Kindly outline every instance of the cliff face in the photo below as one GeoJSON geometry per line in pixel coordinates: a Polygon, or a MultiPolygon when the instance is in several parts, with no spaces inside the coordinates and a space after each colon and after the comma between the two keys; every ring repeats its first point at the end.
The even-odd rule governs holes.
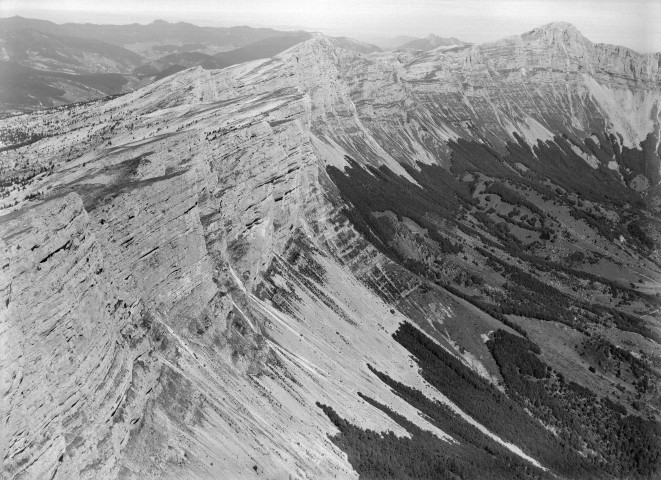
{"type": "MultiPolygon", "coordinates": [[[[532,143],[565,133],[581,138],[603,131],[618,133],[623,144],[636,146],[650,134],[658,136],[659,56],[643,56],[619,47],[592,44],[570,26],[556,24],[493,44],[424,53],[362,55],[339,48],[326,38],[315,38],[276,57],[215,71],[192,68],[122,97],[1,120],[0,129],[45,135],[33,144],[1,153],[3,177],[20,177],[21,187],[8,189],[0,219],[0,351],[3,478],[212,478],[229,474],[237,479],[264,472],[271,478],[323,478],[356,476],[345,455],[326,436],[336,431],[315,402],[331,405],[341,416],[362,427],[408,435],[402,427],[355,394],[361,391],[450,443],[452,439],[368,371],[368,364],[465,414],[461,409],[423,379],[405,349],[391,337],[402,321],[423,313],[429,322],[447,323],[469,316],[485,335],[497,322],[451,296],[439,294],[432,308],[407,299],[396,309],[392,306],[422,283],[366,242],[341,213],[343,204],[326,173],[326,166],[345,167],[348,156],[411,178],[401,164],[450,164],[448,141],[460,138],[487,141],[499,149],[516,134],[532,143]]],[[[439,337],[442,346],[487,378],[499,378],[498,370],[480,339],[472,361],[461,356],[454,343],[439,337]]],[[[528,463],[540,464],[518,446],[505,447],[528,463]]]]}
{"type": "Polygon", "coordinates": [[[623,136],[622,142],[636,147],[651,131],[658,132],[658,120],[654,106],[658,100],[659,70],[660,55],[641,55],[625,48],[591,43],[569,24],[551,24],[523,35],[491,44],[478,46],[465,53],[462,69],[470,92],[477,97],[488,97],[498,108],[497,118],[507,131],[508,121],[532,142],[542,133],[535,130],[537,122],[553,135],[559,131],[570,132],[581,136],[605,129],[623,136]]]}
{"type": "Polygon", "coordinates": [[[53,112],[21,119],[58,128],[60,133],[6,158],[20,163],[58,159],[56,170],[33,180],[40,199],[3,216],[3,423],[4,470],[7,476],[84,477],[189,478],[267,472],[283,479],[291,474],[304,478],[352,475],[350,466],[323,433],[332,430],[315,401],[326,401],[365,425],[404,432],[380,413],[368,408],[354,393],[360,390],[388,400],[415,421],[445,437],[379,383],[365,380],[356,366],[368,363],[415,376],[402,348],[396,354],[389,335],[402,318],[310,242],[330,228],[329,243],[349,227],[335,233],[325,217],[335,215],[319,182],[322,171],[309,137],[310,100],[300,90],[263,72],[247,85],[240,84],[254,72],[254,65],[214,76],[198,68],[116,100],[72,109],[71,113],[53,112]],[[301,311],[284,314],[274,307],[286,300],[283,293],[265,301],[255,296],[256,287],[276,265],[291,270],[268,274],[277,285],[286,285],[301,311]],[[283,258],[301,250],[325,283],[306,280],[283,258]],[[67,156],[77,146],[86,153],[67,156]]]}
{"type": "MultiPolygon", "coordinates": [[[[114,277],[108,271],[109,262],[79,196],[71,193],[3,223],[3,305],[3,420],[2,447],[5,454],[4,476],[10,477],[24,470],[36,477],[48,475],[56,470],[67,452],[73,457],[101,439],[105,439],[108,452],[119,450],[119,442],[129,421],[139,417],[144,406],[138,399],[125,398],[129,390],[139,394],[140,390],[152,387],[156,379],[150,378],[149,367],[154,361],[149,352],[153,344],[144,327],[148,321],[139,298],[124,295],[113,284],[114,277]],[[124,404],[124,421],[116,422],[122,414],[116,416],[119,405],[124,404]],[[144,383],[138,385],[132,380],[143,376],[144,383]]],[[[70,472],[86,466],[75,463],[67,466],[70,472]]]]}
{"type": "MultiPolygon", "coordinates": [[[[523,35],[488,44],[420,54],[406,54],[392,55],[393,77],[406,88],[408,103],[401,102],[398,109],[401,114],[409,107],[410,115],[406,118],[389,115],[385,118],[405,128],[410,121],[420,137],[418,123],[428,129],[431,124],[434,138],[479,137],[496,146],[512,139],[513,131],[531,143],[562,133],[583,137],[606,130],[621,135],[623,144],[636,147],[650,133],[658,134],[659,55],[642,55],[621,47],[591,43],[569,24],[551,24],[523,35]]],[[[366,85],[374,86],[375,81],[366,81],[366,85]]],[[[403,138],[394,143],[401,144],[403,138]]],[[[392,131],[384,136],[391,137],[392,131]]]]}

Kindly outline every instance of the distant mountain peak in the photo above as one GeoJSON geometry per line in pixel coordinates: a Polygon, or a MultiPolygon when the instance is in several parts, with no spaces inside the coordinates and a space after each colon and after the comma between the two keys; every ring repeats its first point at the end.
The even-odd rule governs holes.
{"type": "Polygon", "coordinates": [[[572,23],[563,21],[554,21],[538,27],[538,29],[545,30],[559,29],[562,30],[574,30],[579,31],[572,23]]]}
{"type": "Polygon", "coordinates": [[[547,37],[556,39],[560,37],[565,39],[572,40],[586,41],[587,39],[574,25],[568,22],[557,21],[546,24],[536,28],[525,34],[522,36],[547,37]]]}
{"type": "Polygon", "coordinates": [[[425,51],[434,49],[440,47],[450,47],[467,45],[467,43],[454,37],[443,37],[430,33],[429,35],[423,38],[413,40],[399,47],[405,49],[425,50],[425,51]]]}
{"type": "Polygon", "coordinates": [[[425,39],[434,40],[438,40],[445,41],[450,40],[459,42],[463,42],[462,41],[454,37],[444,37],[437,35],[433,33],[431,33],[425,37],[425,39]]]}
{"type": "Polygon", "coordinates": [[[339,47],[359,53],[367,54],[382,51],[381,48],[375,45],[347,37],[333,37],[329,38],[325,37],[319,37],[322,38],[326,38],[326,41],[330,41],[335,45],[339,47]]]}

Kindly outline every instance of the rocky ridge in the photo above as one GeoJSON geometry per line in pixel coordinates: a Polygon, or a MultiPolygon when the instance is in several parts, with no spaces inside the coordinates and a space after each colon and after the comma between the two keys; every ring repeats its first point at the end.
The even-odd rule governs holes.
{"type": "MultiPolygon", "coordinates": [[[[435,307],[433,316],[413,300],[395,309],[393,304],[421,281],[405,271],[390,279],[393,262],[368,244],[341,213],[342,204],[325,170],[328,165],[344,168],[348,156],[411,178],[402,165],[450,164],[448,142],[462,138],[488,142],[497,149],[518,136],[534,144],[562,133],[584,139],[598,129],[620,134],[622,144],[636,146],[650,134],[659,139],[659,55],[641,55],[619,47],[592,44],[569,25],[553,24],[515,38],[448,51],[364,55],[340,48],[327,38],[317,37],[274,57],[211,72],[195,67],[115,99],[3,119],[0,128],[38,132],[46,137],[30,145],[1,153],[2,172],[31,172],[53,164],[3,200],[0,299],[3,476],[7,478],[209,478],[230,473],[242,479],[261,472],[275,478],[356,477],[345,455],[326,436],[336,431],[314,402],[327,404],[358,426],[407,436],[406,430],[356,395],[359,391],[390,406],[411,421],[451,443],[455,441],[368,372],[368,364],[467,415],[423,379],[407,353],[390,335],[417,309],[439,323],[470,316],[488,333],[498,323],[453,297],[435,307]]],[[[466,359],[451,341],[439,337],[442,347],[490,379],[500,375],[494,364],[466,359]]],[[[507,448],[534,466],[540,463],[516,445],[507,448]]],[[[485,346],[477,347],[477,355],[489,356],[485,346]]]]}

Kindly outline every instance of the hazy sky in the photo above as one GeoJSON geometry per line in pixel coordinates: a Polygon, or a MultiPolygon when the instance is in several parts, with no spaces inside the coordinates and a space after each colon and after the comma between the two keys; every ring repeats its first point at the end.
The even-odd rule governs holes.
{"type": "Polygon", "coordinates": [[[467,41],[478,42],[494,40],[508,35],[522,33],[550,21],[569,21],[593,41],[624,45],[644,52],[661,51],[661,0],[381,0],[108,0],[0,0],[0,18],[16,15],[52,20],[57,23],[70,22],[114,23],[148,23],[156,19],[172,21],[184,21],[207,26],[227,26],[240,25],[284,27],[295,27],[322,32],[329,35],[344,35],[360,38],[382,36],[391,37],[401,35],[423,36],[432,33],[442,36],[454,36],[467,41]]]}

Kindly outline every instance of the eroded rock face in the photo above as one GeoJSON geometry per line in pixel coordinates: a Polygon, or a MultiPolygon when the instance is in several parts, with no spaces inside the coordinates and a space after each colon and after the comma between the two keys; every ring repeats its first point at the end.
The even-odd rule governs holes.
{"type": "Polygon", "coordinates": [[[96,460],[101,472],[110,473],[114,462],[105,462],[119,453],[132,423],[143,415],[145,391],[155,385],[160,366],[152,355],[158,342],[150,325],[152,320],[139,297],[118,289],[111,272],[109,258],[78,195],[70,194],[3,219],[3,369],[3,419],[2,446],[4,454],[4,474],[9,478],[26,473],[32,477],[50,476],[62,467],[62,474],[79,474],[96,460]]]}
{"type": "MultiPolygon", "coordinates": [[[[363,240],[340,213],[341,201],[326,174],[326,165],[344,166],[346,155],[408,175],[401,164],[448,162],[447,141],[459,138],[488,139],[500,146],[515,133],[534,142],[563,132],[585,138],[597,126],[623,134],[622,142],[634,144],[658,129],[658,56],[642,56],[618,47],[593,45],[570,26],[554,25],[490,45],[412,54],[393,53],[368,57],[338,47],[325,38],[315,38],[276,57],[217,71],[190,69],[117,99],[2,120],[2,127],[30,129],[50,136],[29,146],[3,153],[2,167],[28,173],[47,166],[24,189],[10,192],[0,219],[0,356],[2,411],[1,450],[6,478],[241,478],[264,472],[271,478],[356,477],[344,454],[326,437],[335,430],[314,402],[326,403],[359,427],[407,432],[355,394],[360,391],[392,407],[415,424],[453,441],[367,371],[367,363],[445,403],[452,403],[421,378],[406,351],[390,337],[406,316],[388,304],[420,281],[402,271],[393,279],[394,264],[363,240]]],[[[439,321],[469,311],[457,301],[425,312],[439,321]]]]}
{"type": "Polygon", "coordinates": [[[658,132],[659,121],[656,108],[659,98],[659,55],[642,55],[622,47],[592,43],[571,25],[559,23],[545,26],[520,36],[511,37],[497,42],[447,51],[438,50],[420,54],[398,54],[393,62],[414,103],[409,121],[422,117],[420,124],[429,129],[430,124],[435,127],[433,138],[448,138],[465,137],[481,138],[495,145],[512,139],[515,132],[530,143],[561,133],[582,137],[597,131],[607,130],[622,136],[622,142],[629,146],[637,146],[651,131],[658,132]]]}

